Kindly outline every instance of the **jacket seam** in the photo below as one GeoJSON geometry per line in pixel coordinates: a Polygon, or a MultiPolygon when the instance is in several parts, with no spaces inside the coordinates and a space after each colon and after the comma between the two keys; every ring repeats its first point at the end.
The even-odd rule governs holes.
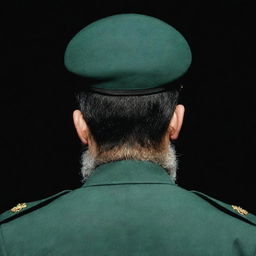
{"type": "Polygon", "coordinates": [[[95,186],[104,186],[121,185],[143,185],[147,184],[154,185],[154,184],[159,185],[159,184],[164,185],[175,185],[177,184],[173,184],[166,182],[132,182],[134,183],[126,182],[122,182],[118,183],[98,183],[85,185],[80,188],[83,188],[95,186]]]}
{"type": "Polygon", "coordinates": [[[7,252],[5,244],[5,241],[2,229],[1,225],[0,227],[0,240],[2,240],[1,245],[2,243],[2,246],[0,245],[2,247],[1,250],[3,251],[4,255],[2,256],[7,256],[7,252]]]}

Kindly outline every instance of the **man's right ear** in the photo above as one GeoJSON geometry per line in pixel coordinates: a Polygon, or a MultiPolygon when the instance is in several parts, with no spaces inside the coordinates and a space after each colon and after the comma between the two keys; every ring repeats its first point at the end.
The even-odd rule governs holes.
{"type": "Polygon", "coordinates": [[[80,110],[75,110],[73,113],[73,119],[74,125],[76,129],[78,135],[82,143],[86,145],[88,144],[89,132],[88,126],[87,125],[80,110]]]}
{"type": "Polygon", "coordinates": [[[172,141],[173,140],[177,139],[182,126],[184,116],[184,112],[185,110],[184,106],[179,104],[179,105],[176,106],[175,110],[169,125],[169,137],[172,141]]]}

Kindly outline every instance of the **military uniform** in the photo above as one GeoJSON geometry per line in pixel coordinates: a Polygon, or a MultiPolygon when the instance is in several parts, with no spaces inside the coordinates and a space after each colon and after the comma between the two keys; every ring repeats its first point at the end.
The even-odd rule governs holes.
{"type": "Polygon", "coordinates": [[[126,160],[104,164],[95,169],[94,173],[82,187],[71,191],[66,191],[51,198],[33,203],[28,203],[26,207],[16,212],[9,211],[1,215],[1,237],[0,256],[7,256],[47,256],[93,255],[98,256],[109,255],[114,256],[149,255],[208,256],[256,256],[256,217],[241,208],[222,203],[201,193],[188,191],[174,184],[164,169],[155,163],[147,162],[126,160]]]}
{"type": "MultiPolygon", "coordinates": [[[[87,181],[81,188],[71,191],[66,191],[44,200],[30,203],[21,203],[1,215],[0,240],[0,256],[119,256],[159,256],[163,255],[182,256],[256,256],[256,217],[239,207],[225,204],[198,192],[192,192],[181,188],[172,182],[165,169],[154,163],[145,161],[126,160],[107,163],[97,167],[87,181]]],[[[188,70],[192,59],[190,48],[184,37],[175,29],[159,19],[139,14],[123,14],[104,18],[89,25],[80,31],[70,42],[67,47],[64,60],[66,68],[71,72],[81,77],[85,89],[101,94],[109,94],[113,96],[126,95],[148,95],[171,89],[188,70]]]]}

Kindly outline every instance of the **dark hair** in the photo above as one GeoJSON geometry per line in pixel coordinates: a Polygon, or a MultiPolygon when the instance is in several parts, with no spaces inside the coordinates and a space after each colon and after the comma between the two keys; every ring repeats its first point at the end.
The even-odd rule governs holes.
{"type": "Polygon", "coordinates": [[[99,94],[91,92],[80,92],[77,96],[80,106],[81,111],[93,137],[97,144],[99,152],[103,152],[124,144],[133,145],[138,144],[143,147],[151,147],[158,148],[167,129],[175,108],[177,104],[179,92],[176,90],[172,90],[150,95],[136,96],[114,96],[99,94]]]}

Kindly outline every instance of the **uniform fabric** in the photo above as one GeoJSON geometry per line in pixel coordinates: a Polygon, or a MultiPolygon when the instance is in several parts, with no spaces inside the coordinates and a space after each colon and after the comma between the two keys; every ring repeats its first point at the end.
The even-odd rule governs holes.
{"type": "Polygon", "coordinates": [[[256,228],[255,223],[244,220],[232,212],[232,208],[223,210],[210,202],[191,192],[181,188],[173,183],[164,169],[158,165],[150,162],[134,161],[127,160],[109,163],[99,166],[85,184],[80,188],[59,197],[52,201],[9,221],[7,220],[1,225],[0,252],[1,256],[86,256],[101,256],[105,255],[118,256],[164,256],[168,255],[177,256],[256,256],[256,228]]]}

